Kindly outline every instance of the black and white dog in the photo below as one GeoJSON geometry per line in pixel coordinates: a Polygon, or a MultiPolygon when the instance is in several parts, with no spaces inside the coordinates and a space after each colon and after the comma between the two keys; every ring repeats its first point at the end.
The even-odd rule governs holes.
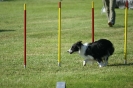
{"type": "Polygon", "coordinates": [[[91,61],[95,61],[94,60],[98,62],[100,68],[101,67],[106,66],[108,64],[108,60],[109,56],[110,56],[112,55],[114,51],[114,47],[113,45],[109,40],[105,39],[101,39],[92,43],[86,43],[82,44],[82,41],[79,41],[73,44],[72,47],[67,51],[71,54],[75,52],[79,51],[79,54],[84,58],[83,65],[84,66],[85,66],[87,62],[91,61]]]}

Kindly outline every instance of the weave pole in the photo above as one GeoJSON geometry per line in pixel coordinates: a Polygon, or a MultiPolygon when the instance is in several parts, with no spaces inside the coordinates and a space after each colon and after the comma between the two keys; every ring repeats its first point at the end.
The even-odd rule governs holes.
{"type": "Polygon", "coordinates": [[[59,7],[58,12],[58,66],[61,66],[61,0],[58,4],[58,9],[59,7]]]}
{"type": "Polygon", "coordinates": [[[94,42],[94,1],[92,1],[92,42],[94,42]]]}
{"type": "Polygon", "coordinates": [[[125,23],[124,36],[124,63],[127,64],[127,28],[128,22],[127,24],[128,20],[128,0],[126,0],[125,11],[125,23]]]}
{"type": "Polygon", "coordinates": [[[26,68],[26,4],[24,4],[24,68],[26,68]]]}

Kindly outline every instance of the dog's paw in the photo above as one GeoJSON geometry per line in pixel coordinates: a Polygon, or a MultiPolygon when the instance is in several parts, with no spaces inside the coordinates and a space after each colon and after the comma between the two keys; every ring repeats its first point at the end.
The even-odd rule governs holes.
{"type": "Polygon", "coordinates": [[[83,62],[83,66],[86,66],[86,62],[84,60],[83,62]]]}
{"type": "Polygon", "coordinates": [[[99,67],[105,67],[103,65],[99,65],[99,67]]]}
{"type": "Polygon", "coordinates": [[[105,65],[105,64],[101,62],[100,64],[99,62],[99,67],[104,67],[105,65]]]}

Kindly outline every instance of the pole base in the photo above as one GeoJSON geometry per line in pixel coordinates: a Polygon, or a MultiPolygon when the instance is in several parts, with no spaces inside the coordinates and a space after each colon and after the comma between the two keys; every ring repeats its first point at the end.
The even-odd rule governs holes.
{"type": "Polygon", "coordinates": [[[61,67],[61,63],[58,63],[58,66],[61,67]]]}
{"type": "Polygon", "coordinates": [[[26,65],[24,65],[24,68],[26,68],[26,65]]]}
{"type": "Polygon", "coordinates": [[[127,64],[127,60],[124,60],[124,64],[127,64]]]}

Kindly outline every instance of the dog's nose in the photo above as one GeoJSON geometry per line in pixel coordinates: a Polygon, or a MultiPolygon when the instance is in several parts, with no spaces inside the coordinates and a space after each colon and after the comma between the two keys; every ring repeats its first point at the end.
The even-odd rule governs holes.
{"type": "Polygon", "coordinates": [[[69,50],[66,51],[69,52],[70,52],[70,48],[69,50]]]}
{"type": "Polygon", "coordinates": [[[67,51],[68,53],[72,53],[68,50],[67,51]]]}
{"type": "Polygon", "coordinates": [[[69,53],[72,54],[72,50],[70,49],[66,51],[69,53]]]}

